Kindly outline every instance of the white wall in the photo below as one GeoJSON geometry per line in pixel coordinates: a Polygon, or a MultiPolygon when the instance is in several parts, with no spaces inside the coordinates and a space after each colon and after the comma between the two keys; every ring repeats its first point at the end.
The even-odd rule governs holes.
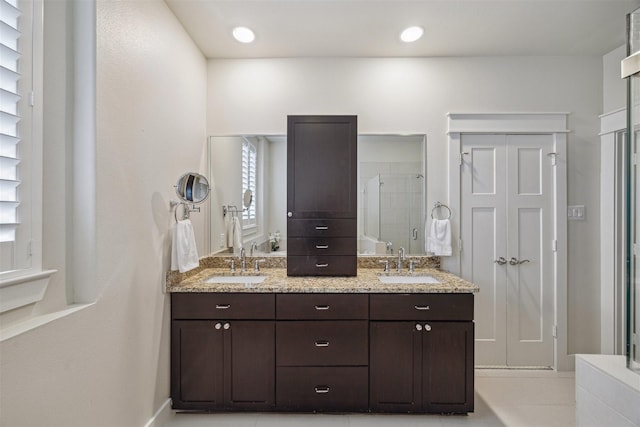
{"type": "Polygon", "coordinates": [[[447,201],[447,157],[446,112],[569,112],[569,133],[568,196],[569,204],[585,204],[587,220],[569,223],[569,277],[568,294],[569,352],[596,352],[599,348],[599,169],[598,117],[602,107],[602,57],[493,57],[478,58],[371,59],[367,58],[219,60],[208,60],[207,132],[212,135],[252,133],[285,133],[287,114],[358,114],[359,133],[384,133],[407,132],[427,134],[427,207],[437,200],[447,201]]]}
{"type": "MultiPolygon", "coordinates": [[[[169,200],[176,198],[173,186],[181,173],[192,170],[204,172],[203,149],[206,139],[206,61],[164,3],[158,0],[128,2],[100,0],[98,4],[97,45],[97,152],[96,281],[100,294],[95,304],[88,308],[0,343],[0,426],[143,426],[169,396],[169,301],[163,290],[165,273],[169,267],[170,228],[173,218],[169,210],[169,200]]],[[[45,216],[49,224],[45,229],[45,263],[48,268],[65,269],[65,195],[73,186],[64,182],[69,172],[64,163],[68,137],[59,124],[48,148],[53,155],[45,159],[45,216]]],[[[65,85],[71,78],[62,59],[49,59],[45,73],[55,69],[57,81],[48,81],[46,91],[52,110],[46,111],[47,117],[66,123],[71,110],[65,107],[65,85]]],[[[58,6],[47,6],[45,19],[65,19],[63,2],[47,2],[58,6]]],[[[205,214],[192,214],[199,247],[203,246],[205,214]]],[[[64,282],[56,283],[45,298],[64,299],[64,282]]],[[[50,48],[63,41],[50,38],[50,48]]]]}
{"type": "Polygon", "coordinates": [[[603,104],[602,113],[608,113],[626,107],[626,80],[621,78],[620,67],[621,62],[626,56],[626,46],[623,45],[603,56],[603,104]]]}

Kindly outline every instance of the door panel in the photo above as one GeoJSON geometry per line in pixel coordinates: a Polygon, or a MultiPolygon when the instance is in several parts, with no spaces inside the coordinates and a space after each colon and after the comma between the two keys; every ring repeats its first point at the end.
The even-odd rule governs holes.
{"type": "Polygon", "coordinates": [[[493,261],[506,256],[506,232],[505,225],[506,207],[505,173],[504,169],[505,159],[504,135],[474,135],[466,134],[462,136],[461,147],[464,154],[461,169],[461,236],[463,240],[461,257],[462,269],[462,277],[479,285],[481,291],[475,295],[474,316],[476,327],[476,363],[480,365],[506,365],[506,329],[505,318],[506,284],[505,265],[501,265],[493,261]],[[502,143],[496,144],[496,138],[501,139],[502,143]]]}
{"type": "Polygon", "coordinates": [[[174,321],[172,326],[173,344],[174,351],[172,355],[173,372],[178,375],[173,382],[175,388],[172,392],[174,407],[189,408],[189,404],[199,404],[206,403],[212,406],[222,406],[223,389],[222,385],[223,371],[223,332],[215,329],[213,321],[174,321]]]}
{"type": "Polygon", "coordinates": [[[552,179],[551,162],[547,154],[552,151],[553,143],[551,135],[507,135],[507,187],[508,247],[509,259],[514,258],[518,261],[517,265],[508,264],[507,315],[507,366],[553,366],[553,295],[552,242],[553,238],[552,195],[552,179]],[[510,166],[517,165],[517,169],[510,166]]]}
{"type": "Polygon", "coordinates": [[[462,276],[480,286],[475,305],[476,337],[476,364],[492,366],[553,366],[553,255],[552,251],[553,225],[552,173],[549,155],[553,147],[552,135],[508,135],[504,134],[484,135],[465,134],[460,137],[463,156],[461,171],[461,228],[462,250],[461,256],[462,276]],[[508,261],[502,265],[495,262],[501,257],[508,261]]]}
{"type": "Polygon", "coordinates": [[[493,147],[475,147],[471,149],[472,169],[471,192],[475,195],[487,194],[488,195],[494,195],[496,191],[497,178],[496,173],[496,158],[500,153],[493,147]]]}
{"type": "Polygon", "coordinates": [[[414,322],[370,322],[370,408],[374,411],[397,411],[410,412],[418,410],[421,405],[421,394],[420,381],[422,374],[422,364],[420,359],[422,338],[422,333],[415,328],[414,322]]]}
{"type": "Polygon", "coordinates": [[[423,330],[423,345],[422,349],[423,365],[423,402],[425,409],[430,411],[457,412],[465,413],[473,410],[474,371],[473,366],[473,322],[428,322],[423,330]]]}
{"type": "Polygon", "coordinates": [[[225,389],[225,395],[228,401],[227,405],[234,408],[257,409],[270,409],[274,403],[275,371],[275,322],[263,321],[235,321],[227,323],[231,326],[225,332],[225,358],[227,369],[225,369],[225,389]]]}

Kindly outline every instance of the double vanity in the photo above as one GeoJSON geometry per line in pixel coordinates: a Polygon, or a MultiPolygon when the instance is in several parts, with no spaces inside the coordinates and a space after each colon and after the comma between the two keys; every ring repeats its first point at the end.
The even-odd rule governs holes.
{"type": "MultiPolygon", "coordinates": [[[[246,257],[241,242],[233,245],[242,258],[210,257],[200,261],[200,267],[183,275],[171,272],[166,279],[171,298],[171,395],[174,410],[247,411],[468,413],[474,410],[474,349],[473,294],[479,288],[451,274],[439,270],[439,258],[415,257],[406,265],[403,247],[396,257],[357,257],[358,215],[358,149],[356,116],[287,116],[287,197],[286,201],[287,257],[267,257],[260,272],[260,258],[246,257]]],[[[416,173],[414,187],[424,188],[424,174],[416,173]]],[[[372,214],[365,222],[381,225],[380,217],[372,214]]],[[[412,241],[418,246],[418,227],[413,225],[412,241]]],[[[395,200],[399,211],[411,204],[395,200]]],[[[383,184],[377,171],[377,189],[383,184]]],[[[400,145],[394,144],[392,151],[400,151],[400,145]]],[[[245,207],[252,205],[250,193],[245,207]]],[[[398,168],[407,172],[408,163],[398,168]]],[[[389,240],[387,250],[394,244],[389,240]]]]}
{"type": "Polygon", "coordinates": [[[416,257],[414,272],[396,272],[393,257],[358,257],[357,275],[351,277],[287,276],[283,258],[267,258],[261,271],[253,271],[255,259],[247,258],[247,271],[230,271],[227,257],[210,257],[201,260],[201,267],[186,274],[169,272],[166,289],[171,293],[171,396],[175,410],[236,411],[371,412],[420,413],[466,413],[474,410],[474,361],[473,294],[478,287],[438,268],[438,258],[416,257]],[[390,261],[391,272],[383,272],[380,261],[390,261]]]}

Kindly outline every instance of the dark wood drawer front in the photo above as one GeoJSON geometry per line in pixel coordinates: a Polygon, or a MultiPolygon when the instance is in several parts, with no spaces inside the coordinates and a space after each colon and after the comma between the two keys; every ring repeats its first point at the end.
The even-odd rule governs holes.
{"type": "Polygon", "coordinates": [[[473,294],[376,294],[370,296],[370,319],[375,320],[436,320],[469,321],[473,320],[473,294]]]}
{"type": "Polygon", "coordinates": [[[366,411],[368,404],[368,369],[364,367],[279,367],[276,373],[276,408],[282,410],[333,411],[366,411]]]}
{"type": "Polygon", "coordinates": [[[351,237],[355,238],[357,234],[357,220],[355,219],[288,219],[287,224],[288,237],[351,237]]]}
{"type": "Polygon", "coordinates": [[[368,366],[368,321],[293,321],[291,322],[277,322],[276,329],[276,365],[281,366],[368,366]]]}
{"type": "Polygon", "coordinates": [[[340,237],[333,238],[310,237],[306,238],[289,238],[287,242],[287,253],[291,255],[353,255],[357,253],[357,240],[353,237],[342,238],[340,237]]]}
{"type": "Polygon", "coordinates": [[[369,296],[366,294],[278,294],[276,297],[276,318],[280,320],[337,320],[368,319],[369,305],[369,296]]]}
{"type": "Polygon", "coordinates": [[[275,294],[269,294],[198,293],[171,293],[172,303],[172,319],[222,319],[226,320],[237,319],[275,319],[275,294]]]}
{"type": "Polygon", "coordinates": [[[290,276],[355,276],[357,271],[357,256],[355,255],[315,256],[301,256],[287,255],[287,274],[290,276]]]}

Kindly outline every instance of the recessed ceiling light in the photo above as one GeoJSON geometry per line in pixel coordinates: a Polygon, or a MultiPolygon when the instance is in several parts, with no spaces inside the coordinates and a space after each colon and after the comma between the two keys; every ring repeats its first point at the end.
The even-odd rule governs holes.
{"type": "Polygon", "coordinates": [[[403,42],[407,42],[408,43],[413,42],[421,38],[424,32],[423,28],[418,26],[413,26],[406,29],[402,32],[400,37],[403,42]]]}
{"type": "Polygon", "coordinates": [[[233,29],[233,35],[236,40],[242,43],[252,43],[255,38],[255,36],[252,30],[246,27],[237,27],[233,29]]]}

